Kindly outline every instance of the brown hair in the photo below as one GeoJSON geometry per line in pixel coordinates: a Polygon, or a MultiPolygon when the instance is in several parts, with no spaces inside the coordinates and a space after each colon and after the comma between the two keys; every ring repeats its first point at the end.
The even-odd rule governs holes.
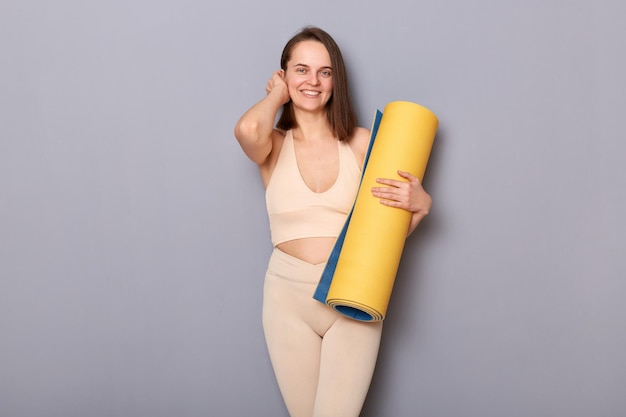
{"type": "MultiPolygon", "coordinates": [[[[283,50],[280,63],[281,69],[286,70],[288,62],[291,58],[293,48],[300,42],[310,40],[322,43],[328,52],[330,57],[333,74],[333,88],[331,97],[326,105],[326,113],[330,126],[339,140],[345,140],[350,138],[356,126],[356,115],[352,105],[349,93],[347,74],[343,58],[340,49],[332,37],[322,29],[312,26],[307,26],[288,41],[283,50]]],[[[281,115],[277,124],[278,128],[288,130],[297,126],[291,100],[283,106],[281,115]]]]}

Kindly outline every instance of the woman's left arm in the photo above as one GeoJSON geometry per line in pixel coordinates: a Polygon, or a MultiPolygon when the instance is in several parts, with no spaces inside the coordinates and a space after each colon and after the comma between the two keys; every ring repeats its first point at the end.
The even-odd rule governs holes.
{"type": "Polygon", "coordinates": [[[381,204],[391,207],[400,208],[409,211],[412,215],[407,234],[407,238],[413,232],[424,217],[428,214],[432,204],[432,198],[423,188],[418,178],[408,172],[398,170],[398,174],[408,181],[404,181],[382,178],[377,179],[377,182],[387,186],[383,187],[372,187],[372,195],[380,199],[381,204]]]}

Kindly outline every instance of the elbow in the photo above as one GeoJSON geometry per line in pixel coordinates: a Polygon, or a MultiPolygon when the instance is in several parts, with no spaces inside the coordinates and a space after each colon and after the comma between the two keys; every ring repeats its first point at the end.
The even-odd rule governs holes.
{"type": "Polygon", "coordinates": [[[244,141],[249,140],[258,136],[259,128],[258,123],[252,121],[240,120],[235,126],[234,132],[235,136],[240,142],[244,141]]]}
{"type": "Polygon", "coordinates": [[[260,165],[265,161],[271,150],[271,137],[264,138],[261,132],[259,124],[255,122],[245,121],[239,121],[236,125],[234,129],[235,136],[245,154],[254,162],[260,165]]]}

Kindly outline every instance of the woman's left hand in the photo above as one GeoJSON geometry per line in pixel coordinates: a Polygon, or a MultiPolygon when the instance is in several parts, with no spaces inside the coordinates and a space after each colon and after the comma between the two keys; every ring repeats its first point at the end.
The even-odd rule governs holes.
{"type": "Polygon", "coordinates": [[[381,204],[391,207],[400,208],[413,213],[408,233],[409,234],[416,228],[418,224],[428,213],[432,204],[432,198],[423,188],[418,178],[408,172],[398,170],[398,174],[408,181],[397,180],[384,178],[378,178],[377,183],[387,185],[384,187],[373,187],[371,191],[373,196],[381,199],[381,204]]]}

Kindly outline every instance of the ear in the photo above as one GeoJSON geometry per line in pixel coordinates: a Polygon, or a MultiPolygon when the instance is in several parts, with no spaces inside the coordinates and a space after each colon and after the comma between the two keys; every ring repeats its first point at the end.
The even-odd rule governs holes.
{"type": "Polygon", "coordinates": [[[280,73],[281,78],[283,78],[284,80],[285,75],[285,71],[282,69],[281,68],[280,73]]]}

